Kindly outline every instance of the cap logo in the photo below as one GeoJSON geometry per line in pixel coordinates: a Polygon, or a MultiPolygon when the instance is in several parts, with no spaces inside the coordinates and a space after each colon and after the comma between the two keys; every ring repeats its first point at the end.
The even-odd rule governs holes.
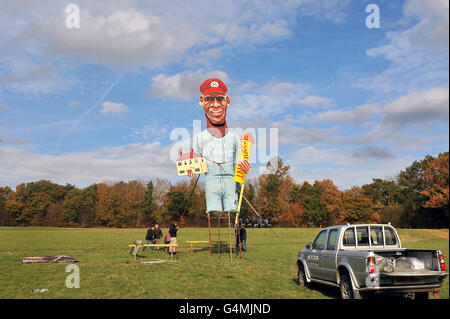
{"type": "Polygon", "coordinates": [[[215,81],[214,81],[212,82],[211,82],[210,86],[213,87],[219,87],[219,83],[215,81]]]}

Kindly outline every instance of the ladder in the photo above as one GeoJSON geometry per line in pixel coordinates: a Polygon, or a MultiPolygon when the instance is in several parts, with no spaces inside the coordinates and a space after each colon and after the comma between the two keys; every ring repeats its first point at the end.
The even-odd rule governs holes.
{"type": "MultiPolygon", "coordinates": [[[[222,251],[222,242],[225,242],[220,238],[228,236],[229,241],[229,245],[230,261],[233,262],[233,244],[235,243],[235,239],[236,233],[234,228],[231,223],[231,214],[237,212],[233,211],[216,211],[212,212],[208,212],[207,215],[208,219],[209,237],[210,252],[210,256],[212,256],[212,247],[213,243],[217,243],[218,248],[219,258],[220,258],[222,251]],[[222,232],[221,221],[222,220],[228,221],[227,232],[222,232]],[[216,227],[212,226],[212,221],[217,220],[216,227]],[[217,240],[213,240],[213,238],[217,238],[217,240]]],[[[241,245],[239,244],[240,257],[242,258],[241,245]]],[[[240,244],[240,237],[239,239],[238,239],[240,244]]],[[[239,237],[239,231],[238,234],[239,237]]]]}

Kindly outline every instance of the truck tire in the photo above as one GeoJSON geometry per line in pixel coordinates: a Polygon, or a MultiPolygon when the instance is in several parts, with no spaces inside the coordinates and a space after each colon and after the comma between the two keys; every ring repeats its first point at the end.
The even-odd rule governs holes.
{"type": "Polygon", "coordinates": [[[310,284],[307,282],[306,275],[303,265],[300,262],[298,265],[298,282],[299,286],[309,288],[310,284]]]}
{"type": "Polygon", "coordinates": [[[341,276],[340,285],[340,289],[341,299],[354,299],[354,294],[351,280],[348,274],[342,274],[341,276]]]}

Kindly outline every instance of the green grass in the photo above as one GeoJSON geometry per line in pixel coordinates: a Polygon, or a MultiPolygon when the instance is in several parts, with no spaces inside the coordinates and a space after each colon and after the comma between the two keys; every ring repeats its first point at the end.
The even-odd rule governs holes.
{"type": "MultiPolygon", "coordinates": [[[[141,264],[142,261],[162,259],[171,260],[169,255],[148,249],[135,260],[129,254],[128,244],[135,240],[145,237],[146,229],[103,229],[13,228],[1,227],[0,232],[0,298],[208,298],[222,298],[315,299],[338,298],[338,289],[320,286],[309,289],[299,287],[296,282],[296,262],[298,251],[304,247],[305,243],[313,240],[319,229],[290,228],[260,229],[248,229],[248,251],[240,261],[234,254],[232,263],[227,249],[221,254],[214,254],[210,258],[208,244],[196,244],[206,249],[190,254],[186,240],[208,240],[208,229],[203,228],[181,229],[178,238],[182,251],[177,260],[154,264],[141,264]],[[79,260],[80,274],[80,289],[69,289],[65,287],[66,277],[70,274],[65,272],[66,263],[21,264],[21,257],[56,255],[60,254],[69,255],[79,260]],[[39,293],[31,293],[36,288],[47,288],[49,292],[39,293]]],[[[444,252],[448,266],[449,245],[448,230],[439,232],[427,230],[398,230],[404,247],[426,249],[440,249],[444,252]]],[[[447,277],[438,298],[449,298],[449,282],[447,277]]],[[[168,229],[163,229],[164,235],[168,229]]]]}

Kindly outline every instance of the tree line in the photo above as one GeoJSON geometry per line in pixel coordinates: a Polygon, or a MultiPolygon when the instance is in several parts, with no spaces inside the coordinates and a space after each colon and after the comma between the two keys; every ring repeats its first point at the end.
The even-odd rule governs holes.
{"type": "MultiPolygon", "coordinates": [[[[267,218],[273,226],[290,227],[321,227],[345,223],[386,223],[391,222],[394,226],[404,228],[448,228],[449,220],[449,152],[434,157],[429,156],[417,161],[390,179],[374,178],[371,183],[341,191],[330,179],[309,183],[297,184],[289,174],[290,167],[284,164],[280,157],[273,158],[266,164],[266,173],[247,181],[241,212],[242,218],[267,218]]],[[[204,185],[200,182],[190,196],[195,183],[195,178],[172,184],[169,180],[157,178],[148,182],[137,181],[96,183],[84,188],[78,188],[71,184],[61,185],[45,180],[19,184],[14,191],[9,187],[0,187],[0,226],[104,227],[145,227],[156,222],[166,226],[173,220],[180,220],[187,226],[207,226],[205,215],[206,208],[204,185]]]]}

